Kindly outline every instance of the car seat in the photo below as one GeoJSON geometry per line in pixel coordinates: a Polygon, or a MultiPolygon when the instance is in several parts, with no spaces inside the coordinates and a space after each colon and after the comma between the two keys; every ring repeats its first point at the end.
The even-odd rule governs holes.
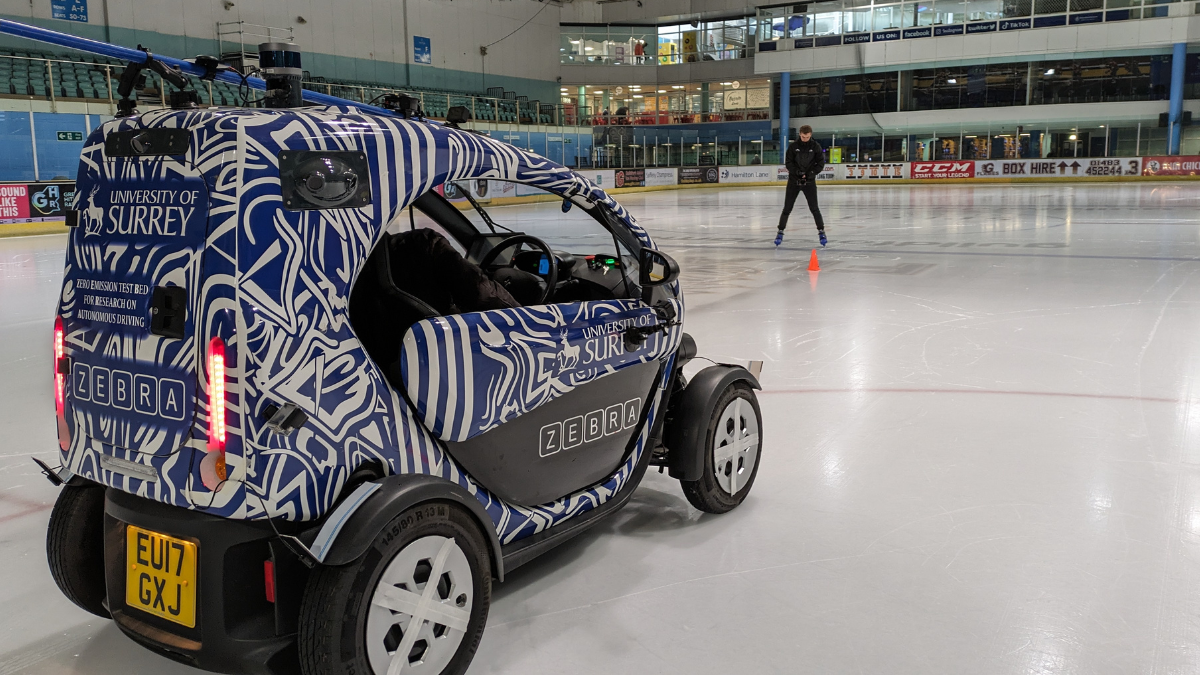
{"type": "Polygon", "coordinates": [[[349,311],[351,324],[367,352],[383,371],[386,377],[393,386],[400,388],[399,369],[400,348],[405,334],[414,323],[424,319],[439,316],[439,312],[427,303],[397,286],[391,268],[390,254],[392,239],[399,235],[385,234],[369,257],[351,293],[349,311]]]}

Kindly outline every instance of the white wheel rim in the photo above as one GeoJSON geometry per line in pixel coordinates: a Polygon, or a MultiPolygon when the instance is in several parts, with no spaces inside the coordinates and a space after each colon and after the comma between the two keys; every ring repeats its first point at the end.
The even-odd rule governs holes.
{"type": "Polygon", "coordinates": [[[719,486],[731,496],[735,495],[746,486],[753,471],[757,458],[759,446],[759,425],[753,405],[747,400],[738,396],[730,402],[722,412],[714,435],[712,451],[713,457],[714,476],[719,486]]]}
{"type": "Polygon", "coordinates": [[[367,616],[365,635],[368,659],[374,675],[398,675],[402,673],[441,673],[457,652],[469,623],[473,601],[473,580],[468,559],[454,539],[440,536],[428,536],[416,540],[404,547],[388,564],[373,593],[367,616]]]}

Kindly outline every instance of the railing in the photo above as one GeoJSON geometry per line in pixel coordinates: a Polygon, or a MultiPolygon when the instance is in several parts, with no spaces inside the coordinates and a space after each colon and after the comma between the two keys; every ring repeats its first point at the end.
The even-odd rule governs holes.
{"type": "Polygon", "coordinates": [[[1002,3],[982,3],[977,0],[930,0],[919,2],[874,2],[859,0],[828,0],[821,2],[759,8],[757,16],[759,51],[826,46],[941,36],[1143,19],[1200,13],[1200,4],[1190,0],[1007,0],[1002,3]],[[780,45],[785,40],[795,40],[794,44],[780,45]],[[807,11],[796,12],[797,7],[807,11]]]}
{"type": "Polygon", "coordinates": [[[620,115],[603,114],[599,115],[590,115],[580,120],[584,126],[626,125],[658,125],[767,120],[771,119],[769,109],[729,112],[711,112],[707,113],[670,111],[631,113],[620,115]]]}
{"type": "MultiPolygon", "coordinates": [[[[57,112],[58,103],[65,100],[86,100],[108,104],[110,114],[115,113],[115,94],[116,84],[113,77],[118,77],[123,67],[100,63],[83,63],[76,61],[0,55],[0,96],[6,95],[46,100],[50,102],[51,112],[57,112]],[[82,70],[86,75],[86,79],[80,79],[82,70]]],[[[165,106],[165,97],[161,101],[165,106]]]]}
{"type": "Polygon", "coordinates": [[[540,104],[537,119],[528,104],[510,99],[440,92],[426,92],[362,85],[351,85],[322,82],[304,82],[305,88],[367,104],[389,94],[403,94],[420,100],[422,109],[427,115],[436,119],[443,119],[450,108],[460,106],[468,109],[474,122],[501,122],[558,126],[651,125],[684,124],[757,120],[770,120],[769,109],[760,109],[714,112],[670,111],[615,114],[595,113],[588,108],[570,104],[540,104]]]}
{"type": "MultiPolygon", "coordinates": [[[[124,69],[122,64],[0,55],[0,97],[15,97],[49,101],[51,112],[58,112],[62,102],[81,102],[103,106],[108,115],[115,114],[118,80],[124,69]]],[[[462,106],[471,111],[473,121],[562,126],[578,125],[579,116],[567,110],[574,107],[444,92],[416,92],[393,88],[323,82],[303,82],[306,89],[338,96],[356,102],[369,103],[387,94],[406,94],[419,99],[428,116],[443,120],[450,107],[462,106]]],[[[200,96],[202,105],[242,105],[243,97],[235,86],[193,79],[192,84],[200,96]]],[[[142,107],[166,107],[168,100],[166,89],[157,75],[148,72],[146,86],[139,92],[138,101],[142,107]]]]}
{"type": "Polygon", "coordinates": [[[294,42],[294,29],[290,27],[277,27],[248,23],[244,21],[234,21],[230,22],[217,22],[216,29],[220,54],[225,54],[225,44],[238,44],[238,53],[246,53],[246,36],[252,38],[253,53],[257,55],[259,43],[268,42],[279,42],[290,43],[294,42]],[[236,35],[236,41],[232,39],[236,35]]]}

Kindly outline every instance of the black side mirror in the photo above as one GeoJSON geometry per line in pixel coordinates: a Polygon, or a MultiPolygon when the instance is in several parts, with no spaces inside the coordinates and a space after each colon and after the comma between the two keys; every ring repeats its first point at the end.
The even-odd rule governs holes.
{"type": "Polygon", "coordinates": [[[679,267],[677,262],[665,253],[654,249],[642,248],[639,258],[639,282],[642,287],[658,286],[668,284],[676,280],[679,275],[679,267]]]}
{"type": "Polygon", "coordinates": [[[680,270],[677,262],[672,258],[663,252],[648,248],[642,248],[639,257],[639,283],[643,290],[643,301],[647,301],[653,287],[669,284],[678,279],[680,270]]]}

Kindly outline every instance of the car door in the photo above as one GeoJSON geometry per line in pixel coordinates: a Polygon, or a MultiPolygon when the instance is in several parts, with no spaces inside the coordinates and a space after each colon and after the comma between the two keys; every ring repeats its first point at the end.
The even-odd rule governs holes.
{"type": "Polygon", "coordinates": [[[634,299],[503,309],[427,319],[415,324],[406,334],[401,353],[401,375],[406,393],[427,428],[446,443],[450,454],[470,475],[502,499],[525,507],[545,503],[610,476],[625,456],[628,445],[640,428],[649,396],[657,382],[668,345],[660,333],[637,345],[625,344],[625,330],[658,322],[652,310],[634,299]]]}
{"type": "MultiPolygon", "coordinates": [[[[600,481],[617,470],[643,423],[644,414],[672,346],[665,333],[653,333],[643,340],[626,340],[627,331],[659,324],[655,311],[627,293],[625,284],[602,278],[595,288],[611,283],[611,299],[565,302],[431,318],[418,322],[405,334],[399,367],[405,392],[427,428],[446,443],[449,453],[473,478],[505,501],[526,507],[546,503],[600,481]]],[[[584,212],[565,220],[559,201],[503,209],[490,205],[487,210],[499,226],[540,236],[554,250],[570,253],[590,275],[608,274],[599,262],[616,267],[611,276],[626,275],[633,259],[598,221],[584,212]]],[[[493,194],[512,193],[497,186],[493,194]]]]}

